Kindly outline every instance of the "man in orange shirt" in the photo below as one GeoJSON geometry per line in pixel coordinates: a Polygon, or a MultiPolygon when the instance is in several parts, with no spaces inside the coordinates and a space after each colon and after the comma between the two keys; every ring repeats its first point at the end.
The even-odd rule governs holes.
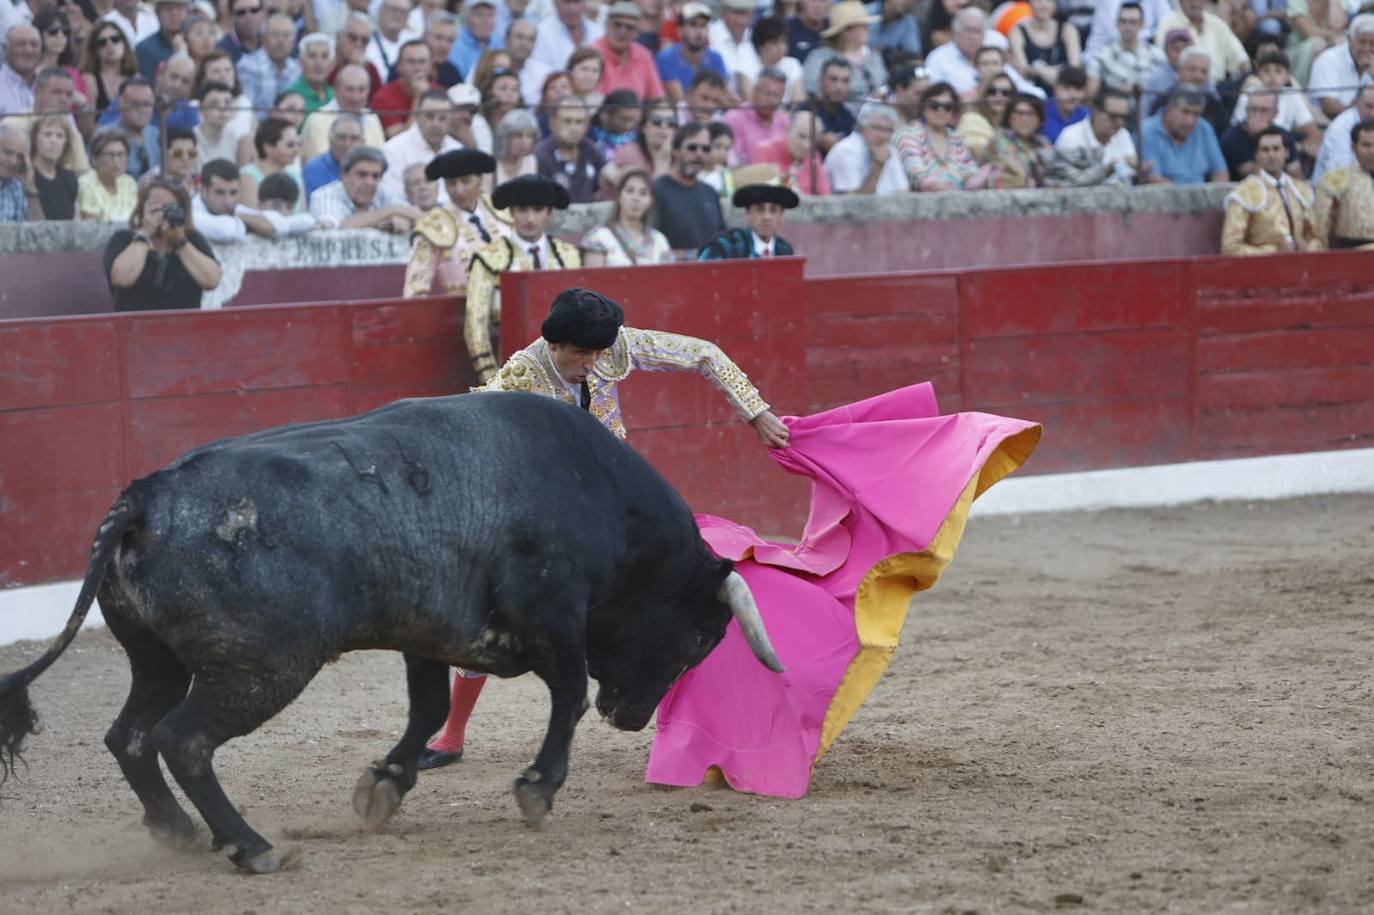
{"type": "Polygon", "coordinates": [[[644,100],[665,97],[665,92],[653,55],[636,41],[641,14],[638,5],[630,0],[617,0],[608,8],[606,34],[591,45],[602,55],[604,63],[602,75],[597,91],[604,95],[619,89],[628,89],[644,100]]]}

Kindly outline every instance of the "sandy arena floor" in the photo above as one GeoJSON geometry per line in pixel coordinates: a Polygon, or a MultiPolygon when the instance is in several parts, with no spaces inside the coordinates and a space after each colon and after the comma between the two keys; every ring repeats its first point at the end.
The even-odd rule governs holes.
{"type": "MultiPolygon", "coordinates": [[[[179,854],[158,849],[139,826],[140,809],[101,740],[127,689],[127,662],[107,632],[85,633],[32,691],[47,730],[30,742],[28,773],[4,786],[0,818],[0,909],[6,913],[129,912],[262,913],[724,911],[757,912],[1370,912],[1374,908],[1374,496],[975,520],[945,581],[916,601],[896,663],[816,774],[809,798],[781,802],[712,789],[668,790],[642,784],[649,734],[622,734],[589,715],[575,740],[572,775],[541,834],[522,828],[508,786],[543,734],[547,696],[534,678],[491,684],[481,703],[464,764],[425,776],[384,834],[361,833],[348,802],[361,765],[385,751],[405,716],[400,657],[376,653],[349,655],[320,675],[301,699],[264,729],[221,750],[216,765],[230,795],[268,839],[303,852],[296,870],[270,877],[242,877],[220,853],[179,854]]],[[[31,644],[0,648],[0,670],[12,670],[37,653],[31,644]]]]}

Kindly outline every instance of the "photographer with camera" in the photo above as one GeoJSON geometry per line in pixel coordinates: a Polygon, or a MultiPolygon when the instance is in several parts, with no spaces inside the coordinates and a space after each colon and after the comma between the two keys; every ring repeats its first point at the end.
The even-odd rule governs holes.
{"type": "Polygon", "coordinates": [[[115,311],[200,308],[202,291],[214,289],[220,281],[221,269],[204,237],[192,227],[190,201],[186,189],[159,177],[141,189],[127,229],[116,232],[107,244],[103,261],[115,302],[115,311]]]}

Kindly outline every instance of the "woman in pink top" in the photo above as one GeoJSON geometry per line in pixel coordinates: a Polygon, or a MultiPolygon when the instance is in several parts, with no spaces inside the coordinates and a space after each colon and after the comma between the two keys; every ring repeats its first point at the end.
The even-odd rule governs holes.
{"type": "Polygon", "coordinates": [[[930,86],[921,96],[921,119],[898,131],[893,140],[895,151],[914,191],[936,191],[983,188],[987,183],[992,169],[978,164],[952,126],[958,121],[959,100],[950,83],[940,82],[930,86]]]}

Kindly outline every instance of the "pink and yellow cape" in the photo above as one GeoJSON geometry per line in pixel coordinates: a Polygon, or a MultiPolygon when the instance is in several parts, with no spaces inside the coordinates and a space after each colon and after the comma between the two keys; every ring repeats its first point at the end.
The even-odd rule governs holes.
{"type": "Polygon", "coordinates": [[[810,515],[799,543],[789,545],[765,541],[747,527],[714,516],[697,516],[704,539],[716,554],[731,559],[751,587],[786,673],[775,674],[758,663],[733,621],[718,648],[670,689],[661,704],[646,776],[649,782],[682,786],[697,785],[716,770],[737,790],[783,797],[804,796],[814,768],[881,677],[895,651],[912,594],[932,586],[951,559],[961,539],[973,500],[1023,463],[1041,438],[1038,424],[984,413],[940,415],[932,386],[921,384],[807,417],[785,419],[792,437],[788,448],[769,452],[778,465],[812,480],[810,515]]]}

